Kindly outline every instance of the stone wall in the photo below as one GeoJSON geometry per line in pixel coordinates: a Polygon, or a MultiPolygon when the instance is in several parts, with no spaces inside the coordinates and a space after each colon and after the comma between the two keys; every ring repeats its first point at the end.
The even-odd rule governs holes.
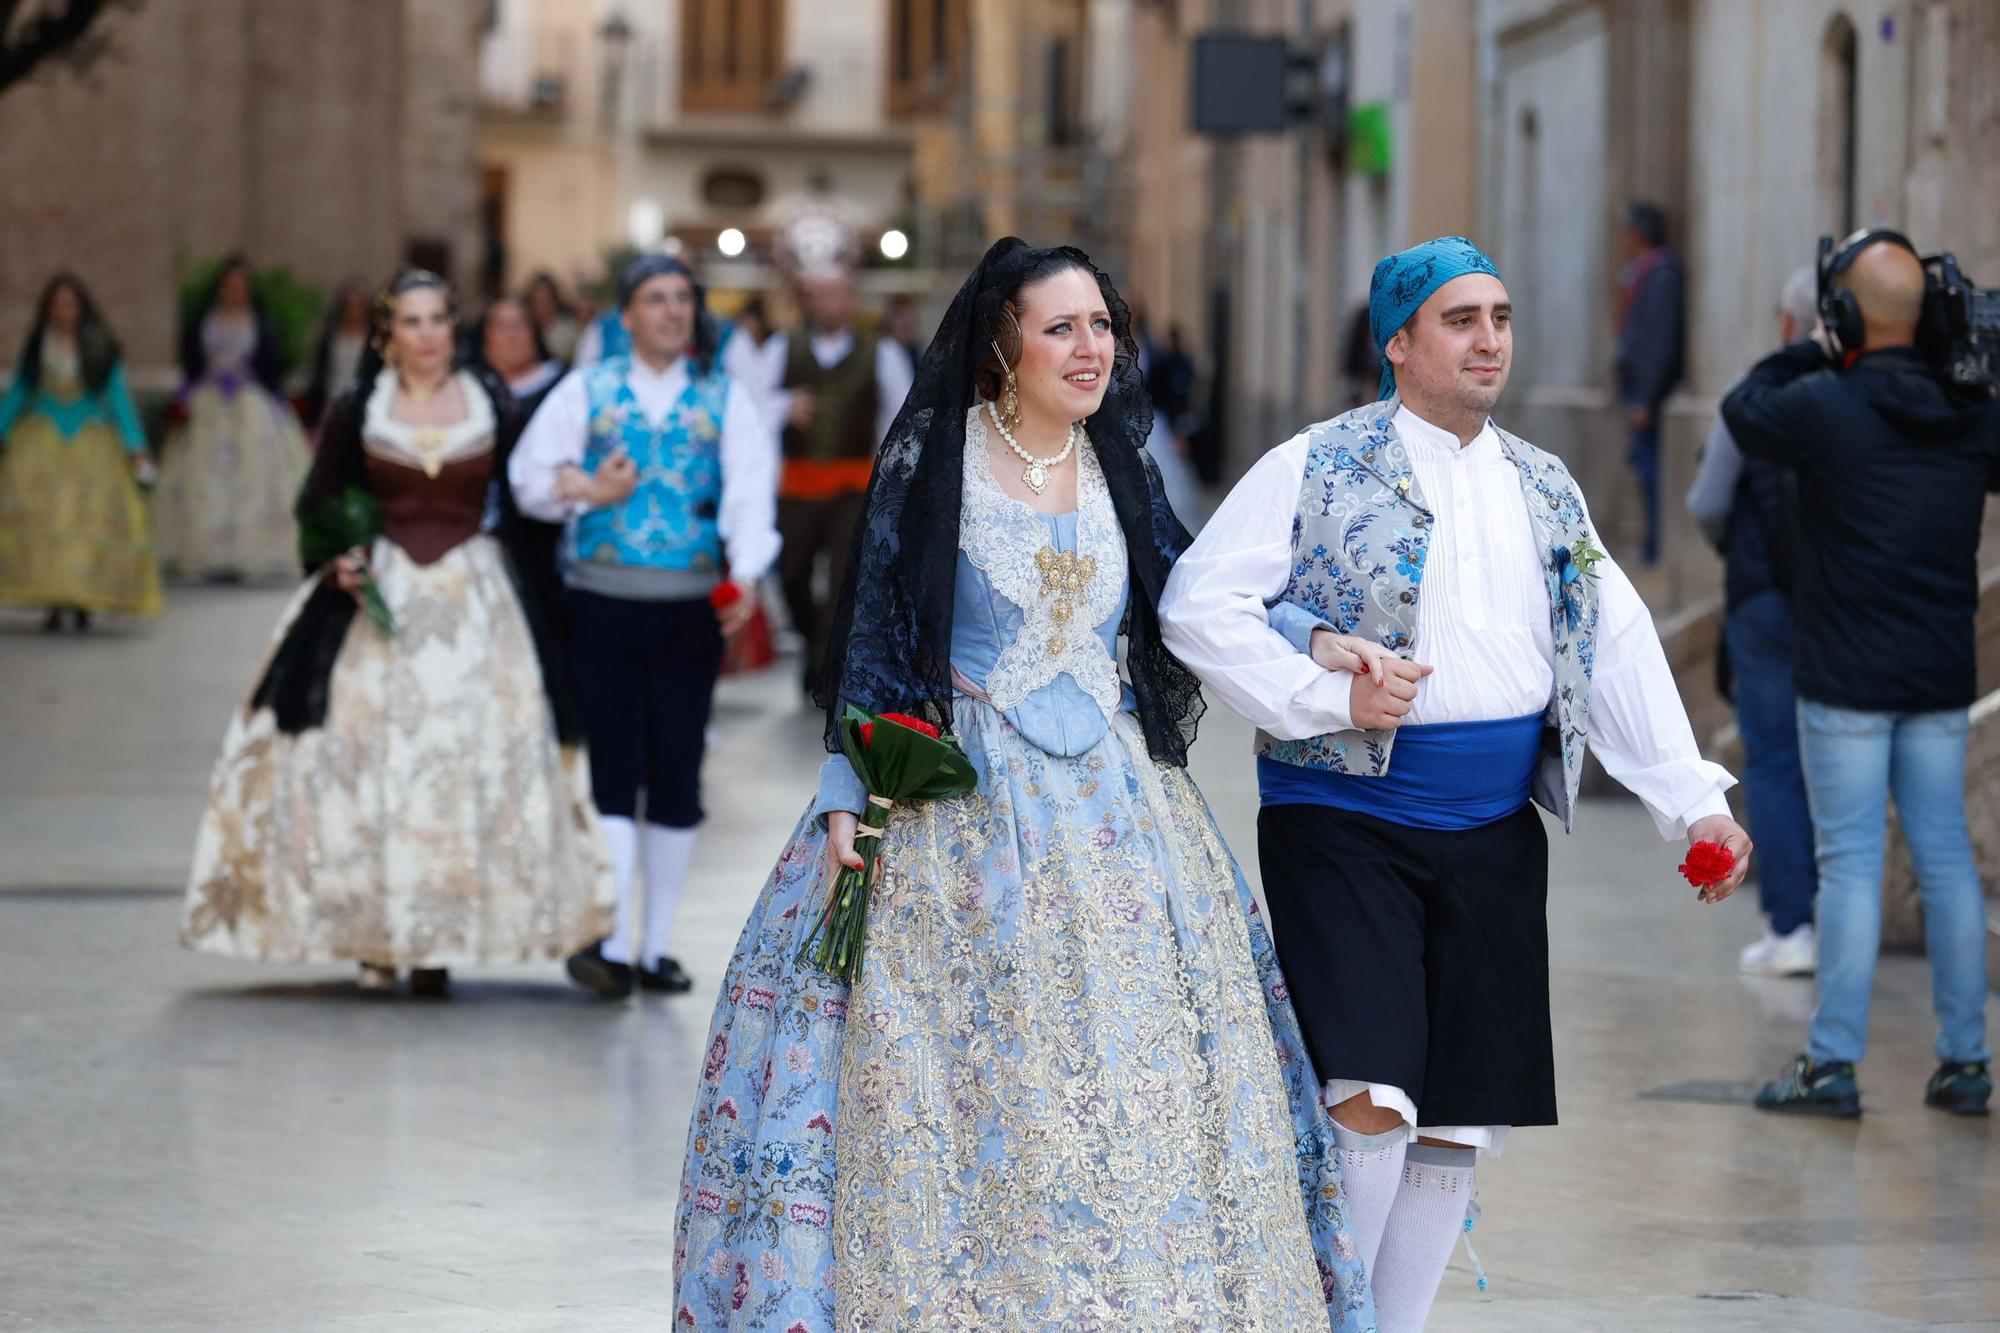
{"type": "Polygon", "coordinates": [[[471,130],[477,3],[463,0],[151,0],[135,13],[115,12],[107,23],[114,51],[84,80],[56,71],[0,96],[0,340],[0,356],[11,357],[31,318],[32,300],[52,270],[67,267],[81,272],[124,341],[140,382],[172,379],[177,266],[241,248],[261,263],[285,263],[329,287],[347,275],[386,276],[413,234],[450,238],[460,277],[475,259],[477,180],[471,130]]]}

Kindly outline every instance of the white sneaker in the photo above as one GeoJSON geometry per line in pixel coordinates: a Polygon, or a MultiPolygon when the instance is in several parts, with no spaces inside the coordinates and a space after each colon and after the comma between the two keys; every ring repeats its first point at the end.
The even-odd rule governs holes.
{"type": "Polygon", "coordinates": [[[1747,974],[1784,977],[1802,977],[1814,975],[1816,968],[1816,942],[1813,924],[1807,923],[1780,937],[1767,926],[1763,937],[1745,948],[1739,956],[1739,970],[1747,974]]]}

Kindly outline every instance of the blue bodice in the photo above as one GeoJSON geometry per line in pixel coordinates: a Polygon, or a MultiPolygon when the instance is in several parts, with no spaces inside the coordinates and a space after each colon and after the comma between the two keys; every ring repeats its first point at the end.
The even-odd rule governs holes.
{"type": "MultiPolygon", "coordinates": [[[[958,692],[983,696],[1024,738],[1053,757],[1082,755],[1102,741],[1114,715],[1136,705],[1117,671],[1117,640],[1128,602],[1128,567],[1124,540],[1094,455],[1087,446],[1078,450],[1079,506],[1063,514],[1045,514],[1003,493],[993,478],[982,431],[972,417],[968,431],[960,546],[955,580],[951,658],[958,692]]],[[[832,755],[823,768],[817,811],[859,808],[863,794],[844,756],[832,755]]]]}
{"type": "Polygon", "coordinates": [[[0,441],[20,418],[38,412],[46,415],[66,442],[93,421],[104,421],[116,430],[127,453],[137,453],[146,449],[146,438],[131,398],[122,364],[114,365],[101,392],[89,394],[73,362],[56,367],[45,361],[39,388],[33,391],[18,377],[0,399],[0,441]]]}

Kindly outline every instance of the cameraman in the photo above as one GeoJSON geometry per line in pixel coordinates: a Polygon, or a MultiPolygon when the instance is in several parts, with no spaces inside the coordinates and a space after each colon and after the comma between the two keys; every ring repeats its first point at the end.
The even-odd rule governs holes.
{"type": "Polygon", "coordinates": [[[1818,324],[1810,340],[1790,345],[1759,364],[1723,402],[1723,419],[1745,455],[1792,469],[1798,482],[1793,640],[1802,763],[1812,811],[1818,867],[1818,1001],[1805,1054],[1756,1096],[1762,1109],[1851,1117],[1862,1113],[1853,1065],[1863,1056],[1880,925],[1887,798],[1893,790],[1921,888],[1941,1065],[1926,1086],[1926,1104],[1960,1114],[1984,1114],[1991,1091],[1983,1009],[1986,994],[1984,904],[1964,816],[1966,742],[1975,682],[1977,554],[1986,491],[2000,490],[2000,411],[1991,399],[1954,390],[1935,361],[1915,345],[1929,281],[1910,243],[1892,233],[1862,233],[1822,262],[1818,324]]]}

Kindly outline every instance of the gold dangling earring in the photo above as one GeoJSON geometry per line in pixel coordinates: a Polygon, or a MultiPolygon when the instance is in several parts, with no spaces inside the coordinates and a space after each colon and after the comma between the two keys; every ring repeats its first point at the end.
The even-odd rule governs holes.
{"type": "Polygon", "coordinates": [[[1018,380],[1014,371],[1010,366],[1006,372],[1004,390],[999,408],[1002,420],[1010,430],[1018,426],[1020,419],[1020,405],[1018,395],[1018,380]]]}

